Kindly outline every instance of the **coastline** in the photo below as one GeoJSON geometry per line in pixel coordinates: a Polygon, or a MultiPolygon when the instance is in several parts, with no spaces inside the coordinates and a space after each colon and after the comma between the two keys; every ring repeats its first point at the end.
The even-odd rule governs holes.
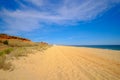
{"type": "Polygon", "coordinates": [[[38,53],[28,55],[28,57],[22,57],[18,60],[13,60],[12,64],[13,63],[15,67],[15,70],[11,71],[12,72],[0,70],[1,75],[0,76],[0,80],[34,80],[32,79],[39,80],[78,80],[92,80],[90,79],[97,80],[108,80],[106,79],[113,80],[119,80],[120,78],[120,53],[119,51],[100,49],[90,48],[82,47],[64,46],[60,46],[56,45],[47,49],[46,51],[42,52],[36,52],[38,53]]]}

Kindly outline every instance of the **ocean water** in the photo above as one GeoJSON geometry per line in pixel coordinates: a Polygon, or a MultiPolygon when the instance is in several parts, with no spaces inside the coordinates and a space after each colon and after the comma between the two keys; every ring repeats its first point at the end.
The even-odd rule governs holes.
{"type": "Polygon", "coordinates": [[[85,47],[96,48],[105,49],[116,50],[120,50],[120,45],[73,45],[71,46],[81,47],[85,47]]]}

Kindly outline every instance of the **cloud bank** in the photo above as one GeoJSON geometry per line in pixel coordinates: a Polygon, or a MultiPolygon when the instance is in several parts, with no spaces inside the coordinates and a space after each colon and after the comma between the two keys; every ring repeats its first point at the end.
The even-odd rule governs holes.
{"type": "MultiPolygon", "coordinates": [[[[6,32],[15,31],[13,32],[19,31],[28,32],[41,28],[42,26],[45,27],[44,24],[50,24],[65,25],[63,24],[69,25],[82,21],[87,21],[95,19],[98,16],[104,12],[115,6],[115,5],[120,3],[120,0],[14,0],[15,4],[20,7],[16,7],[16,9],[12,10],[12,6],[11,9],[7,9],[7,8],[2,6],[2,9],[0,11],[0,17],[4,23],[6,25],[0,27],[4,27],[5,26],[7,28],[6,32]]],[[[3,5],[5,4],[0,3],[3,5]]]]}

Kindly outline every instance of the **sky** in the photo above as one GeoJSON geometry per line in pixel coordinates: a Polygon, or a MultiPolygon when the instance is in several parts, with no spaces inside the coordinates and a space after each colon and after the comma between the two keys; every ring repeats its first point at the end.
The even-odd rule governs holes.
{"type": "Polygon", "coordinates": [[[120,0],[0,0],[0,33],[4,33],[8,34],[22,37],[27,38],[35,42],[45,41],[51,44],[73,45],[120,45],[120,0]]]}

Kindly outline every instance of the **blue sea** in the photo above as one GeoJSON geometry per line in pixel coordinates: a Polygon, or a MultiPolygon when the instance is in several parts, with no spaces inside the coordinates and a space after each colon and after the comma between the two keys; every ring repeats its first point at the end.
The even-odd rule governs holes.
{"type": "Polygon", "coordinates": [[[71,46],[81,47],[85,47],[96,48],[105,49],[116,50],[120,50],[120,45],[73,45],[71,46]]]}

